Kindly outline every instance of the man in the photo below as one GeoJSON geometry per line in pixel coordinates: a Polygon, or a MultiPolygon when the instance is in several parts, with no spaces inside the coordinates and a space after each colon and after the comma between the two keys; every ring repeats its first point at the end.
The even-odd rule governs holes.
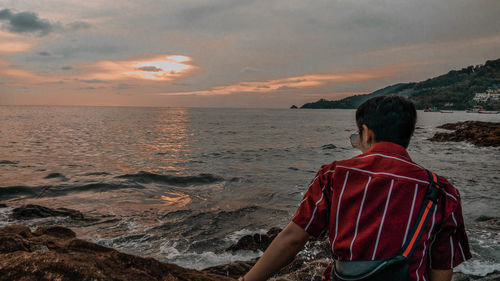
{"type": "MultiPolygon", "coordinates": [[[[429,177],[426,170],[413,162],[406,151],[416,123],[416,111],[414,105],[408,100],[399,96],[379,96],[365,102],[356,110],[356,120],[360,138],[350,140],[354,146],[360,149],[363,153],[351,159],[335,162],[323,166],[312,181],[293,219],[274,240],[256,264],[240,281],[266,280],[291,261],[307,242],[309,235],[321,237],[328,233],[330,243],[334,259],[340,261],[364,261],[379,260],[396,255],[401,249],[418,217],[419,212],[429,185],[429,177]]],[[[450,281],[452,276],[453,268],[471,257],[462,215],[459,192],[444,177],[439,177],[442,186],[438,204],[427,222],[423,227],[423,232],[409,261],[409,280],[450,281]]],[[[323,280],[330,280],[332,270],[330,265],[325,271],[323,280]]]]}

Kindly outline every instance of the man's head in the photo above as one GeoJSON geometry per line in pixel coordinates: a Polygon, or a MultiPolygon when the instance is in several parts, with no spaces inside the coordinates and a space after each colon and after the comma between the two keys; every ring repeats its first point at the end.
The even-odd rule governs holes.
{"type": "Polygon", "coordinates": [[[414,131],[417,117],[415,108],[412,102],[403,97],[395,95],[389,95],[387,96],[380,96],[372,98],[366,101],[359,106],[356,112],[356,120],[358,128],[360,132],[360,138],[362,142],[364,140],[372,143],[385,141],[395,143],[407,148],[411,137],[414,131]],[[366,133],[370,131],[368,135],[366,133]]]}

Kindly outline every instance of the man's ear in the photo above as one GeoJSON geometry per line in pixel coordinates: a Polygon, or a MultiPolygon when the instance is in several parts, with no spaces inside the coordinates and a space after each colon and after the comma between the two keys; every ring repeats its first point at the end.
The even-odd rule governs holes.
{"type": "Polygon", "coordinates": [[[362,131],[363,141],[364,139],[365,143],[370,144],[375,142],[375,136],[372,130],[368,128],[364,123],[362,126],[362,131]]]}

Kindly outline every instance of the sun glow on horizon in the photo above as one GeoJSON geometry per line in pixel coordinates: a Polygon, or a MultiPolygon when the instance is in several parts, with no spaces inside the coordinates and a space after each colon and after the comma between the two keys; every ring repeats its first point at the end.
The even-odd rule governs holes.
{"type": "Polygon", "coordinates": [[[125,72],[124,74],[134,76],[138,78],[153,80],[167,80],[173,76],[180,76],[182,73],[194,67],[191,65],[183,63],[191,61],[190,57],[179,55],[175,55],[173,56],[164,57],[151,60],[138,62],[133,65],[134,71],[125,72]]]}
{"type": "Polygon", "coordinates": [[[132,60],[125,60],[117,61],[105,60],[99,61],[87,67],[89,75],[87,75],[81,79],[89,80],[89,79],[105,81],[116,80],[121,80],[133,78],[144,80],[157,81],[167,81],[184,76],[190,71],[199,68],[187,62],[193,61],[191,57],[179,55],[166,55],[164,56],[132,60]]]}

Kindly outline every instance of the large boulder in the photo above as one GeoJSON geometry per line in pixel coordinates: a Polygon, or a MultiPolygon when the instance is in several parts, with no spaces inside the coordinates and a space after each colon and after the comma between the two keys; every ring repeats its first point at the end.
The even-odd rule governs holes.
{"type": "Polygon", "coordinates": [[[145,258],[122,253],[110,248],[75,238],[74,232],[64,227],[42,227],[32,233],[28,227],[12,225],[0,229],[0,281],[7,280],[107,280],[161,280],[166,281],[189,280],[235,280],[228,277],[207,272],[201,272],[196,270],[186,269],[176,265],[163,263],[151,258],[145,258]]]}

